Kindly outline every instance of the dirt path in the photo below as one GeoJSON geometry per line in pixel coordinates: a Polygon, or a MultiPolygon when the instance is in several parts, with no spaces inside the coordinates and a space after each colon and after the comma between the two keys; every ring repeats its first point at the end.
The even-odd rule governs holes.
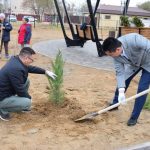
{"type": "MultiPolygon", "coordinates": [[[[115,88],[116,81],[115,80],[115,73],[83,67],[71,64],[65,64],[64,83],[65,96],[66,98],[64,105],[57,107],[51,104],[48,97],[47,90],[48,82],[45,76],[41,75],[30,75],[31,84],[30,89],[30,93],[32,96],[33,101],[32,110],[30,113],[14,113],[10,122],[6,122],[0,121],[0,149],[9,150],[81,150],[112,150],[149,141],[150,139],[150,113],[144,110],[141,115],[139,122],[135,127],[127,127],[126,123],[130,115],[134,103],[132,102],[125,106],[121,106],[119,110],[114,112],[104,114],[97,117],[92,122],[74,123],[73,119],[84,113],[98,110],[107,106],[107,104],[112,99],[115,88]]],[[[54,39],[62,37],[62,33],[54,28],[48,30],[48,27],[39,25],[39,27],[33,30],[33,43],[43,40],[54,39]]],[[[50,68],[50,58],[38,55],[34,64],[46,68],[50,68]]],[[[127,97],[135,94],[138,77],[133,82],[127,93],[127,97]]],[[[16,30],[14,30],[12,34],[13,39],[10,45],[12,52],[16,46],[13,41],[16,41],[16,30]]],[[[0,60],[0,67],[7,61],[3,60],[0,60]]]]}

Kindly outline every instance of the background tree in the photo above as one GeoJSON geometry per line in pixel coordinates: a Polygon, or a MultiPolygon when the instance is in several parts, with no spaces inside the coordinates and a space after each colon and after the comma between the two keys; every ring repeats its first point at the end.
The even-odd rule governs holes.
{"type": "Polygon", "coordinates": [[[139,9],[140,8],[148,11],[150,11],[150,1],[147,1],[139,5],[137,5],[139,9]]]}
{"type": "Polygon", "coordinates": [[[39,17],[42,17],[44,13],[54,14],[55,11],[54,2],[53,0],[31,0],[33,1],[29,0],[23,0],[22,7],[25,9],[31,9],[29,10],[33,11],[34,14],[39,15],[41,16],[39,17]]]}
{"type": "Polygon", "coordinates": [[[4,11],[4,7],[1,3],[0,5],[0,13],[1,13],[4,11]]]}

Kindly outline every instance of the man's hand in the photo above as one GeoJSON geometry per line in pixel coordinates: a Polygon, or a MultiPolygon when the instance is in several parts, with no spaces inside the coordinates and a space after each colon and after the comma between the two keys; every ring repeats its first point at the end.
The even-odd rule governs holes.
{"type": "Polygon", "coordinates": [[[124,91],[125,93],[125,88],[119,88],[118,92],[119,90],[118,102],[122,104],[126,104],[125,95],[124,91]]]}
{"type": "Polygon", "coordinates": [[[55,79],[57,76],[57,75],[50,71],[46,70],[45,74],[46,72],[46,76],[47,75],[50,77],[55,80],[55,79]]]}

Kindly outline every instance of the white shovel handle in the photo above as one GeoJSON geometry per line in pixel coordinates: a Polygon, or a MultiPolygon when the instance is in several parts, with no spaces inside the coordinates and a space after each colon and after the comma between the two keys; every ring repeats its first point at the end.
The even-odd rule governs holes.
{"type": "MultiPolygon", "coordinates": [[[[126,99],[126,103],[127,102],[133,99],[137,98],[150,92],[150,88],[137,94],[133,96],[126,99]]],[[[122,103],[119,102],[115,104],[104,109],[97,112],[99,114],[104,113],[120,105],[122,103]]]]}

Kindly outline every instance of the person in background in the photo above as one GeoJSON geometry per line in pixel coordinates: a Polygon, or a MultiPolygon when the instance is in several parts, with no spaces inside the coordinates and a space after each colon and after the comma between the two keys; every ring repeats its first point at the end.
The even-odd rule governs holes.
{"type": "Polygon", "coordinates": [[[32,28],[30,22],[29,24],[29,19],[28,18],[24,18],[22,19],[23,23],[20,27],[18,31],[18,44],[22,45],[21,46],[21,48],[25,47],[29,47],[30,45],[30,41],[32,34],[32,28]]]}
{"type": "MultiPolygon", "coordinates": [[[[138,88],[137,93],[139,93],[143,91],[148,89],[150,85],[150,41],[146,38],[139,34],[134,33],[128,34],[127,34],[118,38],[118,39],[111,37],[109,37],[103,41],[103,50],[105,54],[114,58],[115,70],[116,70],[117,86],[114,98],[111,104],[110,105],[116,104],[118,101],[123,104],[126,103],[125,97],[125,93],[128,88],[130,83],[135,76],[140,72],[138,71],[142,71],[138,85],[138,88]]],[[[128,126],[132,126],[136,125],[136,124],[141,112],[147,97],[147,94],[143,95],[143,96],[136,98],[133,110],[131,115],[127,123],[128,126]]],[[[112,110],[116,110],[119,108],[115,108],[112,110]]]]}
{"type": "Polygon", "coordinates": [[[35,56],[35,51],[29,47],[26,47],[22,48],[18,56],[12,56],[9,60],[0,70],[0,119],[2,119],[4,121],[8,121],[10,118],[10,113],[13,112],[30,111],[31,107],[31,103],[32,101],[28,91],[29,85],[28,73],[40,74],[44,74],[54,79],[56,78],[56,76],[53,72],[43,69],[39,67],[29,65],[34,62],[35,56]]]}
{"type": "Polygon", "coordinates": [[[12,30],[12,26],[7,20],[6,22],[5,15],[6,14],[2,13],[0,15],[0,20],[1,24],[0,27],[0,31],[2,35],[1,38],[0,53],[0,58],[2,58],[2,48],[4,44],[5,54],[5,58],[7,59],[11,58],[10,57],[8,49],[8,45],[10,40],[10,31],[12,30]]]}

